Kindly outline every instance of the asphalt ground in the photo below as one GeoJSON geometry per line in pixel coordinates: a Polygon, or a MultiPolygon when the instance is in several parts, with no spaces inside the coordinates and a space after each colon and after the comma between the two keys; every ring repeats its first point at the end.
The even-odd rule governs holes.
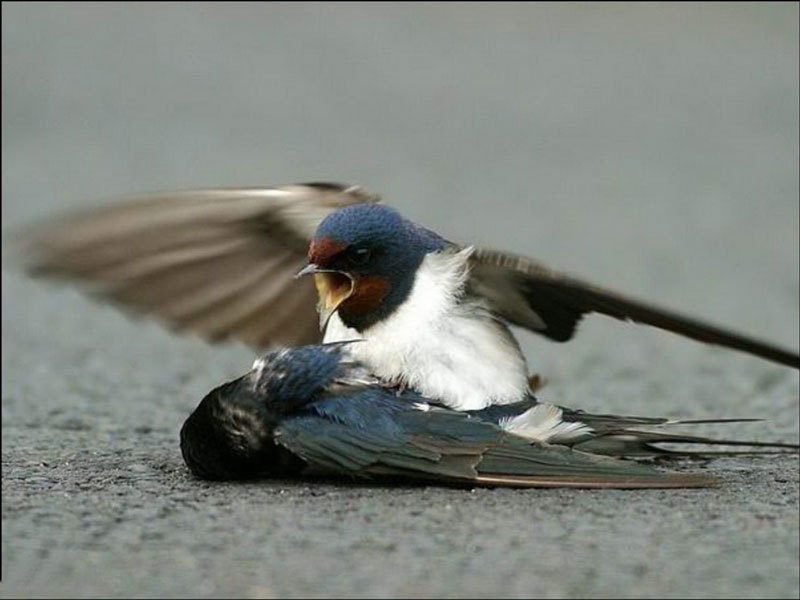
{"type": "MultiPolygon", "coordinates": [[[[123,5],[3,3],[2,10],[2,212],[4,233],[60,212],[131,192],[219,185],[264,185],[324,179],[364,184],[411,217],[454,239],[531,255],[591,280],[798,349],[798,4],[653,4],[399,5],[395,4],[123,5]]],[[[2,597],[328,597],[798,597],[798,457],[766,456],[668,462],[664,467],[717,474],[724,482],[712,489],[633,491],[461,489],[322,481],[201,482],[189,476],[179,454],[177,430],[207,390],[249,369],[254,352],[238,345],[215,346],[171,335],[152,322],[133,320],[66,287],[25,278],[3,251],[2,298],[2,597]]],[[[576,340],[563,346],[520,334],[532,368],[549,379],[540,398],[588,410],[687,417],[761,417],[767,421],[698,429],[742,438],[798,442],[798,372],[645,328],[596,317],[586,319],[576,340]]]]}

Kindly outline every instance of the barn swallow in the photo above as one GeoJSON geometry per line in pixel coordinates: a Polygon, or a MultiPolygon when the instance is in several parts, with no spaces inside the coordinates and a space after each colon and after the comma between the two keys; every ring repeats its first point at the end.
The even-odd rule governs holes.
{"type": "Polygon", "coordinates": [[[175,330],[197,333],[209,341],[238,340],[258,348],[360,339],[351,351],[380,381],[413,391],[453,409],[467,411],[523,402],[530,392],[527,362],[508,326],[520,326],[560,343],[571,339],[582,316],[594,312],[667,330],[701,341],[742,351],[791,367],[800,368],[798,353],[647,303],[564,274],[531,259],[455,243],[406,219],[360,187],[323,183],[313,183],[274,188],[201,190],[151,195],[75,215],[28,232],[25,242],[32,272],[89,283],[94,293],[133,311],[155,316],[175,330]]]}
{"type": "MultiPolygon", "coordinates": [[[[530,394],[523,402],[473,411],[456,411],[407,389],[398,393],[388,388],[362,364],[354,361],[346,350],[354,342],[276,349],[256,361],[250,372],[209,392],[185,422],[180,435],[183,458],[193,474],[205,479],[237,479],[322,474],[372,479],[385,477],[434,481],[447,484],[529,487],[611,487],[615,488],[694,487],[712,484],[716,479],[700,474],[663,472],[641,463],[613,458],[606,454],[649,455],[661,453],[658,442],[736,443],[664,432],[662,427],[675,423],[662,419],[597,415],[574,412],[567,419],[563,408],[537,402],[530,394]]],[[[786,444],[760,444],[794,448],[786,444]]]]}

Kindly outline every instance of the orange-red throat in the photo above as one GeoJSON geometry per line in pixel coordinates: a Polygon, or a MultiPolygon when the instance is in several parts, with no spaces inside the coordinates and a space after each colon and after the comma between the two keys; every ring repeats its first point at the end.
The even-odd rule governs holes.
{"type": "Polygon", "coordinates": [[[308,251],[309,264],[297,276],[313,274],[318,296],[318,307],[321,328],[324,333],[331,316],[338,311],[345,324],[355,322],[360,318],[377,310],[392,288],[387,277],[354,272],[350,269],[344,270],[338,257],[347,250],[349,246],[327,236],[322,236],[312,241],[308,251]]]}

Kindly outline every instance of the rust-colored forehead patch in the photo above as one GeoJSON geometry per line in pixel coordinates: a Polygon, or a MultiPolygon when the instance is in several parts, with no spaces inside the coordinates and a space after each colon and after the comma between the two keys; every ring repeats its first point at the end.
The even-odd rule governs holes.
{"type": "Polygon", "coordinates": [[[331,261],[331,259],[345,249],[348,246],[327,236],[322,236],[311,241],[308,253],[308,257],[309,263],[324,267],[331,261]]]}

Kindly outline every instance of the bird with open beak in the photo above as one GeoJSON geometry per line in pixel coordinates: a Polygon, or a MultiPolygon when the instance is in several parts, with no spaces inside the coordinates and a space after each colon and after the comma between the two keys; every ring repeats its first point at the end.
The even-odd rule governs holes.
{"type": "Polygon", "coordinates": [[[352,346],[354,357],[366,364],[386,383],[414,389],[427,397],[439,399],[447,405],[460,410],[479,409],[494,404],[505,404],[522,400],[528,390],[528,375],[524,357],[506,325],[494,316],[485,300],[470,293],[467,287],[472,249],[459,247],[431,231],[409,221],[389,207],[377,204],[358,204],[338,210],[322,220],[310,244],[307,265],[298,275],[313,274],[319,298],[318,308],[324,343],[360,339],[365,343],[352,346]]]}
{"type": "Polygon", "coordinates": [[[104,297],[137,312],[157,316],[174,329],[196,333],[211,341],[237,339],[258,348],[360,339],[351,352],[386,384],[408,387],[455,410],[475,410],[522,401],[529,391],[528,365],[509,327],[519,326],[557,342],[571,340],[582,317],[593,312],[668,330],[702,342],[739,350],[794,368],[800,367],[799,353],[565,275],[531,259],[454,243],[407,219],[359,187],[315,183],[273,188],[203,190],[147,196],[62,219],[25,234],[33,272],[90,283],[95,296],[104,297]],[[307,278],[294,275],[313,275],[315,286],[307,278]],[[315,303],[321,320],[313,318],[315,303]]]}

